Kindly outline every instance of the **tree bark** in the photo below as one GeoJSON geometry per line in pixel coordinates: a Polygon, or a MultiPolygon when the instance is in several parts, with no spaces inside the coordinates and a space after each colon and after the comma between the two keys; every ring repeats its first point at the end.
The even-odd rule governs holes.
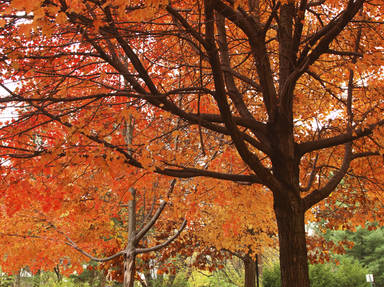
{"type": "Polygon", "coordinates": [[[274,194],[274,206],[278,228],[280,252],[280,264],[282,287],[310,287],[308,269],[308,264],[305,229],[304,218],[305,209],[300,198],[292,199],[293,198],[288,199],[287,193],[274,194]]]}
{"type": "Polygon", "coordinates": [[[246,255],[243,260],[244,266],[245,278],[244,283],[244,287],[256,287],[256,281],[257,269],[257,265],[256,260],[255,260],[248,255],[246,255]]]}
{"type": "Polygon", "coordinates": [[[123,287],[134,287],[134,279],[136,271],[135,264],[136,255],[135,253],[136,245],[135,247],[136,225],[136,193],[135,189],[131,187],[128,191],[131,193],[132,197],[128,204],[128,211],[129,215],[128,222],[128,243],[126,248],[127,254],[125,255],[124,268],[124,278],[123,287]]]}
{"type": "Polygon", "coordinates": [[[123,287],[133,287],[134,285],[134,278],[136,270],[135,269],[135,255],[133,254],[127,254],[125,258],[124,267],[124,278],[123,287]]]}
{"type": "Polygon", "coordinates": [[[106,277],[104,272],[102,270],[99,274],[99,287],[106,287],[106,277]]]}
{"type": "Polygon", "coordinates": [[[62,275],[60,271],[60,267],[58,263],[53,269],[57,277],[57,282],[60,282],[58,283],[62,282],[62,275]]]}
{"type": "Polygon", "coordinates": [[[176,277],[176,274],[170,274],[168,280],[167,286],[172,287],[176,277]]]}
{"type": "Polygon", "coordinates": [[[256,262],[257,266],[257,287],[261,286],[260,285],[260,281],[262,277],[263,273],[263,259],[261,254],[259,254],[258,256],[257,254],[256,260],[257,258],[256,262]]]}
{"type": "Polygon", "coordinates": [[[144,273],[145,280],[147,287],[152,287],[153,283],[152,285],[152,278],[149,267],[148,270],[145,270],[144,273]]]}
{"type": "Polygon", "coordinates": [[[21,270],[19,270],[15,277],[15,279],[14,286],[16,287],[20,287],[21,285],[21,276],[20,274],[21,270]]]}

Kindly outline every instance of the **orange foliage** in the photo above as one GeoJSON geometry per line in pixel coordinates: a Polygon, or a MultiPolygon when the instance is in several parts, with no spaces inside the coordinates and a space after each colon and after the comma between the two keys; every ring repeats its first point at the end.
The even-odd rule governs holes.
{"type": "MultiPolygon", "coordinates": [[[[159,178],[160,191],[168,180],[161,176],[183,178],[173,197],[175,207],[168,217],[177,219],[185,204],[190,218],[213,223],[207,230],[221,227],[219,233],[206,232],[206,240],[227,248],[235,238],[242,238],[241,250],[251,245],[254,252],[263,244],[271,244],[267,234],[275,231],[269,220],[273,208],[276,215],[280,244],[283,286],[308,286],[304,213],[310,221],[327,214],[330,226],[341,226],[347,217],[355,224],[370,220],[382,221],[384,122],[382,118],[383,104],[383,4],[381,0],[320,1],[210,0],[201,1],[97,0],[87,1],[43,0],[18,1],[1,1],[0,53],[1,85],[7,94],[0,101],[3,114],[13,111],[14,116],[1,126],[2,191],[0,196],[2,220],[15,220],[14,226],[23,225],[26,214],[45,228],[48,221],[64,234],[72,233],[80,241],[82,227],[90,231],[92,223],[83,218],[98,218],[93,241],[104,232],[108,235],[114,229],[108,223],[118,204],[128,201],[127,188],[133,185],[143,192],[159,178]],[[134,119],[134,139],[128,147],[122,129],[129,119],[134,119]],[[89,215],[69,224],[66,220],[83,212],[89,215]],[[258,218],[262,214],[269,214],[266,220],[258,218]]],[[[100,252],[110,244],[106,241],[100,245],[100,252]]],[[[19,232],[24,236],[28,228],[19,232]]]]}

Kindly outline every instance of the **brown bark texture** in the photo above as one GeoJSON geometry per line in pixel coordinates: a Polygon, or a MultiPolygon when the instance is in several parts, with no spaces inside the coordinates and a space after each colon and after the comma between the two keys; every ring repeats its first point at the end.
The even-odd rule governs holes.
{"type": "Polygon", "coordinates": [[[245,278],[244,283],[244,287],[257,287],[257,264],[256,260],[250,257],[251,256],[247,256],[243,259],[244,265],[244,272],[245,278]]]}

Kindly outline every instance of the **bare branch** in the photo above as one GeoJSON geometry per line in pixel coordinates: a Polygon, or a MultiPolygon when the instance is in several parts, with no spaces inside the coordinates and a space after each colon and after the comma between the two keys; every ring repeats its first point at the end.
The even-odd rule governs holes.
{"type": "Polygon", "coordinates": [[[167,240],[161,244],[157,245],[153,247],[147,248],[139,248],[135,250],[135,253],[138,254],[146,253],[159,250],[165,247],[178,237],[180,234],[184,229],[186,227],[187,221],[188,220],[184,219],[183,223],[175,234],[167,240]]]}
{"type": "Polygon", "coordinates": [[[136,244],[137,243],[140,241],[151,228],[155,223],[161,214],[167,203],[166,201],[162,201],[160,205],[151,219],[136,235],[134,240],[136,244]]]}

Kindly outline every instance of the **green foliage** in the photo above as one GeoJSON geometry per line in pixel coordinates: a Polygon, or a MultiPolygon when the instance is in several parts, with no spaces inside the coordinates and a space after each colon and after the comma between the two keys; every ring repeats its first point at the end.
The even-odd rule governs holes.
{"type": "Polygon", "coordinates": [[[334,272],[335,266],[332,264],[327,263],[325,264],[318,264],[310,265],[309,268],[309,273],[311,284],[312,287],[322,287],[326,286],[331,287],[337,286],[337,282],[336,275],[334,272]]]}
{"type": "Polygon", "coordinates": [[[73,281],[73,282],[77,284],[76,286],[98,286],[102,285],[101,281],[104,276],[101,271],[98,271],[94,266],[90,265],[80,274],[78,275],[71,275],[70,277],[73,281]]]}
{"type": "Polygon", "coordinates": [[[281,280],[280,269],[279,264],[273,264],[272,266],[268,267],[263,270],[263,278],[262,276],[263,287],[280,287],[281,285],[281,280]]]}
{"type": "MultiPolygon", "coordinates": [[[[174,275],[158,275],[157,278],[153,278],[150,283],[150,286],[155,287],[188,287],[188,277],[187,273],[181,270],[181,271],[174,275]]],[[[140,284],[136,285],[139,286],[143,286],[140,284]]]]}
{"type": "Polygon", "coordinates": [[[175,278],[171,286],[174,287],[188,287],[188,279],[187,281],[188,276],[186,272],[184,271],[177,273],[175,278]]]}
{"type": "MultiPolygon", "coordinates": [[[[366,287],[368,286],[365,280],[366,269],[360,265],[357,261],[347,258],[343,258],[338,265],[331,263],[309,265],[309,275],[311,283],[311,287],[366,287]]],[[[276,264],[271,267],[265,269],[263,273],[263,287],[281,287],[280,278],[280,269],[278,264],[276,264]]]]}
{"type": "Polygon", "coordinates": [[[241,281],[241,279],[238,281],[233,281],[232,275],[225,273],[223,272],[225,271],[216,271],[218,272],[213,272],[211,277],[210,278],[208,287],[209,286],[218,286],[227,287],[242,286],[239,281],[241,281]]]}
{"type": "Polygon", "coordinates": [[[209,277],[213,276],[209,273],[211,272],[197,271],[193,271],[191,276],[188,281],[188,286],[193,287],[209,287],[212,285],[210,284],[211,278],[209,277]]]}
{"type": "MultiPolygon", "coordinates": [[[[22,276],[18,278],[18,280],[16,276],[10,276],[6,274],[0,274],[0,287],[11,287],[15,286],[28,287],[42,286],[47,287],[93,287],[102,286],[100,281],[101,275],[99,271],[94,271],[93,278],[89,270],[78,276],[72,275],[69,277],[64,277],[62,281],[58,283],[56,274],[53,272],[43,271],[39,272],[35,275],[30,277],[24,277],[22,276]],[[19,283],[16,282],[19,281],[19,283]]],[[[112,286],[116,287],[119,285],[114,285],[112,286]]]]}
{"type": "Polygon", "coordinates": [[[375,282],[377,286],[384,286],[384,228],[382,227],[375,230],[369,230],[366,228],[358,227],[355,232],[349,231],[329,231],[326,237],[329,240],[336,241],[346,240],[351,241],[355,244],[351,249],[347,249],[344,257],[351,258],[357,260],[367,269],[367,273],[372,273],[374,276],[375,282]]]}
{"type": "Polygon", "coordinates": [[[239,285],[227,278],[224,276],[223,271],[207,272],[198,271],[194,271],[189,279],[188,284],[189,287],[214,287],[218,286],[223,287],[232,287],[241,286],[243,285],[239,285]]]}
{"type": "Polygon", "coordinates": [[[362,287],[367,286],[366,279],[365,275],[368,273],[367,269],[362,266],[359,262],[353,259],[347,258],[343,258],[339,266],[337,267],[335,276],[336,278],[337,287],[353,287],[351,286],[362,287]]]}
{"type": "Polygon", "coordinates": [[[13,281],[14,281],[12,277],[5,274],[1,274],[0,277],[0,287],[8,287],[13,285],[13,281]]]}

